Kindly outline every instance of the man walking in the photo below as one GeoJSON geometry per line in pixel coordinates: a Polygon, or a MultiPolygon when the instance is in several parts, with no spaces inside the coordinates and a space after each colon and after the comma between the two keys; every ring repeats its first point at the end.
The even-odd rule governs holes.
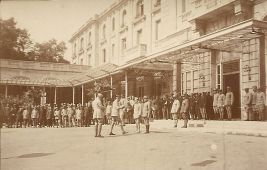
{"type": "Polygon", "coordinates": [[[121,128],[122,134],[126,134],[126,132],[124,130],[121,117],[119,115],[120,105],[119,101],[120,103],[120,99],[118,95],[116,95],[116,99],[113,101],[111,114],[112,120],[111,127],[109,135],[116,135],[112,132],[114,127],[114,126],[117,121],[119,122],[121,128]]]}

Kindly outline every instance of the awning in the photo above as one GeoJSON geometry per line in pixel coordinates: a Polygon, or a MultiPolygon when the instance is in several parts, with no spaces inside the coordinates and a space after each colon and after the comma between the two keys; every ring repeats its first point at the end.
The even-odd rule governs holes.
{"type": "Polygon", "coordinates": [[[110,63],[106,63],[106,64],[101,65],[97,67],[91,69],[87,72],[78,76],[76,76],[68,80],[76,86],[93,81],[103,78],[107,76],[112,76],[110,75],[116,74],[120,72],[121,71],[117,70],[118,66],[114,64],[110,63]]]}
{"type": "Polygon", "coordinates": [[[267,29],[267,22],[250,19],[230,26],[200,37],[182,44],[177,45],[173,47],[165,49],[160,52],[152,54],[141,59],[137,61],[132,62],[119,67],[118,69],[126,69],[140,63],[146,63],[161,62],[161,60],[165,61],[169,63],[175,63],[179,60],[188,57],[188,55],[193,55],[201,53],[213,49],[224,50],[224,48],[232,44],[233,45],[242,41],[248,40],[262,36],[260,32],[261,29],[267,29]]]}

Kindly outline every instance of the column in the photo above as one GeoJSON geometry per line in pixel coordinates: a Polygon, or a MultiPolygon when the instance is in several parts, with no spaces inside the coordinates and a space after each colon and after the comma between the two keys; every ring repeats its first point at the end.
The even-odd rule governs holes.
{"type": "Polygon", "coordinates": [[[8,85],[5,85],[5,98],[7,98],[8,94],[8,85]]]}
{"type": "Polygon", "coordinates": [[[75,101],[75,87],[72,88],[73,94],[72,96],[73,98],[72,102],[74,105],[75,101]]]}
{"type": "Polygon", "coordinates": [[[54,100],[55,105],[57,102],[57,87],[55,87],[54,100]]]}
{"type": "Polygon", "coordinates": [[[216,72],[216,52],[215,50],[211,50],[210,55],[210,90],[217,88],[216,85],[216,77],[217,79],[216,72]]]}
{"type": "Polygon", "coordinates": [[[84,105],[84,85],[82,85],[82,89],[80,90],[82,90],[81,95],[82,101],[82,105],[84,105]]]}
{"type": "Polygon", "coordinates": [[[110,96],[112,99],[113,95],[113,79],[111,75],[110,77],[110,88],[111,86],[110,96]]]}
{"type": "Polygon", "coordinates": [[[125,98],[128,98],[128,78],[127,71],[125,71],[125,98]]]}
{"type": "Polygon", "coordinates": [[[180,92],[181,88],[181,64],[180,62],[173,65],[173,92],[177,92],[176,93],[180,92]]]}

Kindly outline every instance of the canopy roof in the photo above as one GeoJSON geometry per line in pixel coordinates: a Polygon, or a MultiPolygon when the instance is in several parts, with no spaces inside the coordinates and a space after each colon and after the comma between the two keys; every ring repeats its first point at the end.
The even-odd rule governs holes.
{"type": "Polygon", "coordinates": [[[110,63],[106,63],[106,64],[101,65],[97,67],[90,69],[89,71],[78,76],[75,76],[70,79],[70,82],[76,85],[80,85],[88,82],[93,81],[100,78],[110,75],[120,72],[120,71],[117,70],[118,66],[114,64],[110,63]]]}

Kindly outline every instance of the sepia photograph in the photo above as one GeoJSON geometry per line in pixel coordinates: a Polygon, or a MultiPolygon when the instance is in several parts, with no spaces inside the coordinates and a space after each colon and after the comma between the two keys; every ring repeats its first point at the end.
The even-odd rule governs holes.
{"type": "Polygon", "coordinates": [[[267,170],[267,27],[267,0],[0,0],[0,170],[177,170],[267,170]]]}

